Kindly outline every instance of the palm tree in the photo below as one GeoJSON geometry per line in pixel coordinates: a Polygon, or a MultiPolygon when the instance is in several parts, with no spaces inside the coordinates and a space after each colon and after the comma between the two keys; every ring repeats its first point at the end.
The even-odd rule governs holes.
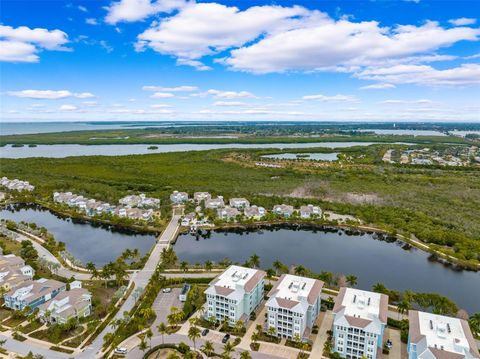
{"type": "Polygon", "coordinates": [[[269,267],[266,271],[267,277],[268,279],[272,279],[272,278],[276,273],[274,269],[270,268],[269,267]]]}
{"type": "Polygon", "coordinates": [[[185,272],[189,271],[188,270],[188,262],[186,261],[182,261],[180,265],[180,268],[185,272]]]}
{"type": "Polygon", "coordinates": [[[249,261],[250,265],[255,268],[258,268],[260,265],[260,258],[257,254],[253,254],[250,258],[249,261]]]}
{"type": "Polygon", "coordinates": [[[301,276],[305,276],[307,271],[305,267],[303,265],[299,265],[295,267],[294,272],[296,275],[301,276]]]}
{"type": "Polygon", "coordinates": [[[400,321],[400,316],[403,314],[407,313],[411,308],[411,306],[409,302],[405,300],[403,300],[403,301],[399,303],[397,307],[398,311],[398,318],[400,321]]]}
{"type": "Polygon", "coordinates": [[[194,351],[196,351],[196,339],[200,338],[201,336],[200,330],[199,328],[195,326],[191,326],[188,331],[188,336],[190,340],[192,340],[194,348],[194,351]]]}
{"type": "Polygon", "coordinates": [[[179,308],[173,306],[172,305],[170,314],[167,317],[167,319],[170,325],[174,327],[176,327],[178,323],[179,323],[183,320],[184,314],[179,308]]]}
{"type": "Polygon", "coordinates": [[[214,349],[213,344],[211,341],[207,340],[202,347],[202,352],[205,353],[206,356],[209,357],[214,353],[214,349]]]}
{"type": "Polygon", "coordinates": [[[289,270],[288,269],[285,264],[278,260],[277,260],[273,262],[273,266],[276,271],[277,275],[278,275],[287,271],[289,270]],[[286,268],[287,270],[285,270],[286,268]]]}
{"type": "Polygon", "coordinates": [[[268,330],[267,334],[272,337],[274,337],[276,333],[276,330],[274,326],[270,326],[268,329],[268,330]]]}
{"type": "Polygon", "coordinates": [[[251,354],[247,351],[243,351],[242,353],[241,351],[240,358],[241,359],[252,359],[252,358],[251,354]]]}
{"type": "Polygon", "coordinates": [[[206,261],[205,262],[205,268],[207,271],[211,271],[213,266],[213,265],[212,261],[208,260],[206,261]]]}
{"type": "Polygon", "coordinates": [[[226,359],[230,359],[231,358],[231,354],[234,350],[234,347],[232,343],[231,342],[227,342],[224,346],[223,349],[222,358],[226,359]]]}
{"type": "Polygon", "coordinates": [[[162,335],[162,344],[164,344],[164,335],[168,332],[168,328],[165,324],[164,322],[160,322],[160,323],[157,327],[157,329],[160,335],[162,335]]]}
{"type": "Polygon", "coordinates": [[[244,328],[244,324],[242,320],[238,320],[237,322],[236,320],[235,327],[235,332],[238,334],[236,335],[240,335],[244,328]]]}
{"type": "Polygon", "coordinates": [[[95,278],[97,273],[96,267],[94,263],[93,262],[89,262],[86,264],[86,268],[91,274],[91,279],[95,278]]]}
{"type": "Polygon", "coordinates": [[[151,349],[151,341],[153,336],[153,332],[152,332],[151,328],[147,328],[149,329],[145,332],[145,336],[149,341],[149,346],[151,349]]]}
{"type": "Polygon", "coordinates": [[[139,312],[140,315],[147,320],[148,320],[154,316],[155,312],[151,307],[144,307],[146,308],[142,308],[139,312]]]}
{"type": "Polygon", "coordinates": [[[352,287],[353,287],[357,284],[357,280],[358,278],[354,275],[347,275],[346,278],[347,283],[352,287]]]}
{"type": "Polygon", "coordinates": [[[469,324],[472,331],[474,335],[480,335],[480,312],[479,312],[472,315],[469,320],[469,324]]]}
{"type": "Polygon", "coordinates": [[[254,345],[255,345],[260,338],[260,336],[259,332],[254,332],[251,337],[251,339],[254,345]]]}
{"type": "Polygon", "coordinates": [[[139,343],[139,348],[144,354],[145,352],[148,348],[147,344],[143,338],[142,338],[140,344],[139,343]]]}
{"type": "Polygon", "coordinates": [[[387,290],[387,289],[384,284],[380,283],[377,283],[373,285],[372,288],[373,291],[378,293],[382,293],[386,294],[387,290]]]}

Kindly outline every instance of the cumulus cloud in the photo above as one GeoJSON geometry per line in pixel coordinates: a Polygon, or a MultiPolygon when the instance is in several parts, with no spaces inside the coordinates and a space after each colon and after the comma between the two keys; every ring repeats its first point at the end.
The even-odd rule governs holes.
{"type": "Polygon", "coordinates": [[[85,20],[86,24],[93,25],[98,25],[98,23],[96,19],[94,18],[86,18],[85,20]]]}
{"type": "Polygon", "coordinates": [[[392,84],[388,83],[377,83],[375,84],[369,85],[360,87],[361,90],[382,89],[388,89],[395,88],[396,86],[392,84]]]}
{"type": "Polygon", "coordinates": [[[59,108],[60,111],[74,111],[78,110],[78,107],[77,106],[65,104],[66,105],[61,105],[59,108]]]}
{"type": "Polygon", "coordinates": [[[105,19],[106,22],[113,25],[119,22],[132,22],[144,20],[146,18],[157,13],[169,13],[186,5],[186,1],[182,0],[159,0],[155,1],[147,0],[121,0],[116,2],[112,2],[106,9],[108,13],[105,19]]]}
{"type": "Polygon", "coordinates": [[[10,26],[0,25],[0,61],[13,62],[38,62],[39,56],[36,54],[42,50],[66,51],[70,50],[62,45],[68,44],[68,36],[65,32],[58,30],[49,30],[41,28],[32,29],[25,26],[14,28],[10,26]]]}
{"type": "Polygon", "coordinates": [[[66,98],[71,97],[81,98],[82,99],[93,98],[96,96],[90,92],[74,93],[67,90],[23,90],[19,91],[8,91],[7,93],[8,95],[22,98],[39,99],[54,100],[66,98]]]}
{"type": "Polygon", "coordinates": [[[474,18],[467,18],[463,17],[463,18],[452,19],[448,22],[456,26],[462,26],[471,25],[475,24],[477,20],[474,18]]]}
{"type": "Polygon", "coordinates": [[[148,85],[150,86],[144,86],[143,85],[142,90],[147,91],[155,91],[176,92],[190,92],[197,91],[199,87],[195,86],[183,85],[174,87],[170,87],[154,86],[148,85]]]}
{"type": "Polygon", "coordinates": [[[206,93],[207,95],[211,95],[217,98],[229,99],[244,98],[256,98],[256,96],[250,92],[246,91],[237,91],[239,92],[233,91],[224,91],[213,89],[209,89],[206,93]]]}
{"type": "Polygon", "coordinates": [[[355,96],[349,95],[343,95],[339,94],[332,96],[327,96],[320,94],[316,94],[318,95],[309,95],[303,96],[302,100],[314,100],[324,102],[358,102],[359,100],[355,96]]]}
{"type": "Polygon", "coordinates": [[[156,92],[149,97],[154,98],[171,98],[175,96],[174,94],[166,92],[156,92]]]}

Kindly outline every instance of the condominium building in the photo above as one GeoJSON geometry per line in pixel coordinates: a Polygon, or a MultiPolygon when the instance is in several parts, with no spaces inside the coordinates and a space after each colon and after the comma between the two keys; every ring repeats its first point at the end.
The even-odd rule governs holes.
{"type": "Polygon", "coordinates": [[[194,195],[194,199],[196,203],[201,203],[199,202],[203,201],[207,200],[211,198],[211,196],[209,192],[195,192],[194,195]]]}
{"type": "Polygon", "coordinates": [[[263,298],[264,286],[264,278],[266,274],[264,271],[232,265],[228,268],[213,281],[205,292],[207,297],[205,317],[207,319],[214,317],[218,321],[222,321],[226,318],[230,325],[234,325],[236,321],[241,320],[245,322],[248,321],[250,315],[259,305],[263,298]]]}
{"type": "Polygon", "coordinates": [[[334,351],[338,353],[345,358],[358,359],[365,357],[369,359],[375,359],[382,350],[384,329],[387,323],[388,305],[388,296],[383,294],[342,287],[336,299],[333,311],[334,313],[333,333],[334,339],[334,351]]]}
{"type": "Polygon", "coordinates": [[[44,303],[55,297],[57,294],[66,289],[66,284],[55,280],[42,278],[38,280],[28,283],[13,289],[6,293],[4,295],[5,306],[11,309],[18,310],[22,310],[28,306],[32,310],[44,303]]]}
{"type": "Polygon", "coordinates": [[[445,358],[460,359],[476,359],[480,357],[475,340],[471,332],[468,322],[462,319],[422,312],[411,310],[409,313],[409,330],[408,349],[409,359],[441,359],[445,358]]]}
{"type": "Polygon", "coordinates": [[[286,274],[283,274],[269,293],[269,298],[266,305],[268,314],[267,330],[272,327],[275,328],[276,335],[281,337],[292,338],[296,337],[308,339],[312,328],[320,312],[321,297],[320,297],[324,282],[318,280],[286,274]]]}
{"type": "Polygon", "coordinates": [[[88,290],[81,288],[73,288],[73,289],[59,293],[55,298],[39,306],[39,316],[49,323],[62,324],[66,323],[69,319],[77,319],[89,316],[92,308],[91,301],[91,295],[88,290]]]}
{"type": "Polygon", "coordinates": [[[216,198],[205,199],[205,208],[214,209],[223,208],[225,205],[223,197],[219,196],[216,198]]]}
{"type": "Polygon", "coordinates": [[[242,209],[250,206],[250,202],[247,199],[243,198],[231,198],[229,201],[230,206],[235,208],[242,209]]]}
{"type": "Polygon", "coordinates": [[[188,193],[184,192],[175,191],[170,195],[170,199],[172,203],[178,204],[186,202],[188,199],[188,193]]]}

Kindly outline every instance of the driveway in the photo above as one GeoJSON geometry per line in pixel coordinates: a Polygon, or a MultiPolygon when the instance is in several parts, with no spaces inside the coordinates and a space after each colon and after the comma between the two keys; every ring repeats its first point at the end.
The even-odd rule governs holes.
{"type": "Polygon", "coordinates": [[[399,330],[391,328],[385,328],[384,340],[390,339],[392,341],[393,345],[388,356],[389,359],[404,359],[408,358],[407,349],[406,344],[402,343],[400,337],[401,332],[399,330]]]}
{"type": "Polygon", "coordinates": [[[153,329],[156,334],[157,332],[157,326],[162,322],[168,325],[167,317],[170,312],[170,308],[173,306],[181,309],[183,307],[183,303],[178,298],[182,288],[172,288],[172,291],[169,293],[164,293],[160,291],[152,306],[157,316],[153,324],[153,329]]]}
{"type": "Polygon", "coordinates": [[[333,324],[334,316],[330,310],[326,312],[321,312],[317,321],[317,326],[320,321],[319,329],[319,333],[317,335],[312,347],[311,356],[313,358],[321,358],[323,354],[324,343],[328,340],[328,336],[327,331],[331,329],[333,324]]]}

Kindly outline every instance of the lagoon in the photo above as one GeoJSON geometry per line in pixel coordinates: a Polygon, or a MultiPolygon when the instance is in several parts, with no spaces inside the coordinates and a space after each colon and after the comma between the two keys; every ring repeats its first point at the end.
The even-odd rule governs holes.
{"type": "Polygon", "coordinates": [[[305,160],[328,161],[334,161],[338,160],[338,153],[280,153],[282,154],[263,155],[262,158],[278,159],[293,160],[305,160]]]}
{"type": "Polygon", "coordinates": [[[293,229],[278,227],[273,228],[240,232],[211,231],[209,236],[197,238],[188,234],[180,235],[174,247],[179,259],[188,261],[192,264],[209,260],[217,262],[227,257],[235,262],[243,263],[253,254],[257,254],[260,258],[262,268],[270,268],[275,260],[279,260],[288,265],[302,265],[316,272],[327,271],[346,275],[353,274],[358,277],[358,288],[370,290],[375,283],[383,283],[389,288],[399,290],[412,290],[416,292],[432,292],[444,295],[455,301],[458,305],[471,313],[480,311],[480,272],[455,270],[440,263],[428,260],[429,254],[396,240],[392,242],[380,240],[376,234],[360,233],[353,234],[343,230],[331,229],[293,229]]]}

